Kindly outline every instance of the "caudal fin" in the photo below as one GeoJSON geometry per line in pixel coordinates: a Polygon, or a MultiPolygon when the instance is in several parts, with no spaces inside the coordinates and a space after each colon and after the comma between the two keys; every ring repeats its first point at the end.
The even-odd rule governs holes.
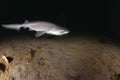
{"type": "Polygon", "coordinates": [[[21,29],[19,28],[23,27],[19,24],[5,24],[1,25],[1,26],[8,29],[19,30],[21,29]]]}

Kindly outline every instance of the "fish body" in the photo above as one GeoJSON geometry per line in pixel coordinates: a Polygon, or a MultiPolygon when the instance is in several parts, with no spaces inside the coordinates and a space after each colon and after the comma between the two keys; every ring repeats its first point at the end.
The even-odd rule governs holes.
{"type": "Polygon", "coordinates": [[[38,21],[30,22],[26,21],[22,24],[6,24],[4,25],[3,23],[2,27],[9,29],[18,30],[19,31],[23,26],[23,28],[27,28],[31,31],[36,31],[35,37],[39,37],[46,33],[46,34],[57,35],[59,36],[60,35],[68,34],[69,32],[69,30],[60,26],[53,23],[48,22],[44,21],[38,21]]]}

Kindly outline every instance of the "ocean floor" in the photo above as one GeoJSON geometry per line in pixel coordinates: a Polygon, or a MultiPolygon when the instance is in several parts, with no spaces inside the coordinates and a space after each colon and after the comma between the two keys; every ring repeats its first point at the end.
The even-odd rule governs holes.
{"type": "Polygon", "coordinates": [[[119,44],[109,40],[109,39],[94,37],[83,37],[85,36],[78,37],[66,36],[58,37],[44,38],[46,37],[41,38],[27,37],[26,36],[22,37],[18,37],[14,37],[3,39],[0,40],[0,80],[120,80],[120,46],[119,44]]]}

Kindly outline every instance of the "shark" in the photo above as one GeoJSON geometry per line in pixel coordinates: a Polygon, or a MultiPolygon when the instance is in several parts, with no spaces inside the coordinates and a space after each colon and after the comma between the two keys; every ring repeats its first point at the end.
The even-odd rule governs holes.
{"type": "Polygon", "coordinates": [[[21,28],[26,28],[24,29],[28,28],[30,32],[31,31],[36,31],[35,37],[39,37],[45,34],[47,34],[59,36],[66,34],[68,34],[70,31],[67,29],[53,23],[45,21],[33,21],[29,22],[28,20],[25,20],[25,22],[21,24],[2,24],[1,26],[8,29],[11,29],[19,31],[21,28]]]}

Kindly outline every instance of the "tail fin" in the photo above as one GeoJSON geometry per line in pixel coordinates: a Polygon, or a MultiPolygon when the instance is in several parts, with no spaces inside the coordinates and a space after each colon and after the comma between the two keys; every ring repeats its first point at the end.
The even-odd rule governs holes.
{"type": "Polygon", "coordinates": [[[21,29],[19,28],[23,27],[19,24],[9,24],[5,25],[7,24],[3,25],[5,24],[1,25],[3,27],[8,29],[19,30],[21,29]]]}

